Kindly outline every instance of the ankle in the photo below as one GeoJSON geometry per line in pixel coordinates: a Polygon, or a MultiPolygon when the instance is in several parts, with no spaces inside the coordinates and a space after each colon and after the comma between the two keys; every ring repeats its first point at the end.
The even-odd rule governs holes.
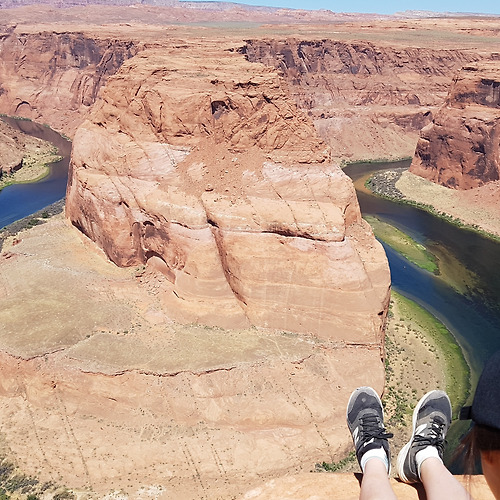
{"type": "Polygon", "coordinates": [[[418,475],[421,479],[422,468],[425,463],[425,467],[431,466],[438,464],[438,463],[442,465],[443,463],[438,451],[434,446],[428,446],[415,454],[415,459],[417,466],[418,475]]]}
{"type": "Polygon", "coordinates": [[[366,467],[367,463],[376,460],[379,462],[383,463],[387,473],[389,474],[390,466],[387,454],[383,448],[376,448],[368,451],[363,455],[361,459],[360,466],[364,474],[366,467]]]}

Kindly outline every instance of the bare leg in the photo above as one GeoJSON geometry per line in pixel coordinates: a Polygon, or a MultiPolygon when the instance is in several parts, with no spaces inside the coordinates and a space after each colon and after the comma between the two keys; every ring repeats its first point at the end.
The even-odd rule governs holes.
{"type": "Polygon", "coordinates": [[[428,500],[441,500],[449,498],[456,500],[472,500],[471,496],[457,480],[452,475],[439,459],[431,457],[423,461],[420,470],[420,478],[424,486],[428,500]]]}
{"type": "Polygon", "coordinates": [[[380,459],[371,459],[366,462],[361,487],[359,500],[398,500],[391,487],[388,476],[386,466],[380,459]]]}

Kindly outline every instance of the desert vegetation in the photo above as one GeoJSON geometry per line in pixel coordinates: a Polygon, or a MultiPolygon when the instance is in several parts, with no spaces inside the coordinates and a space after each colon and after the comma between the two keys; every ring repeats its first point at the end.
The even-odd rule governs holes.
{"type": "Polygon", "coordinates": [[[372,227],[377,238],[384,242],[411,262],[419,267],[435,274],[439,274],[439,268],[435,256],[425,248],[425,246],[417,242],[413,238],[396,227],[373,216],[365,216],[364,218],[372,227]]]}

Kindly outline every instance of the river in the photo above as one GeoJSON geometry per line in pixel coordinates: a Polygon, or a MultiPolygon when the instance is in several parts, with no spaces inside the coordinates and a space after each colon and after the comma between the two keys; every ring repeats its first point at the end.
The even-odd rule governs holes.
{"type": "Polygon", "coordinates": [[[68,169],[72,143],[50,128],[31,121],[2,117],[3,120],[13,127],[29,135],[37,137],[52,143],[58,148],[58,154],[63,157],[60,161],[50,164],[49,169],[49,174],[41,180],[35,183],[17,184],[10,185],[0,191],[0,228],[34,213],[59,200],[65,196],[68,174],[68,169]]]}
{"type": "Polygon", "coordinates": [[[363,215],[372,215],[395,226],[412,237],[436,255],[439,264],[446,268],[446,276],[436,276],[412,264],[388,246],[384,245],[388,257],[391,274],[392,288],[418,303],[444,323],[455,337],[462,348],[473,372],[477,374],[491,354],[500,348],[500,244],[475,232],[460,228],[443,219],[415,207],[386,200],[363,189],[364,179],[376,171],[410,165],[408,161],[393,163],[351,164],[343,170],[354,180],[363,215]],[[457,282],[459,286],[450,286],[449,281],[457,282]]]}

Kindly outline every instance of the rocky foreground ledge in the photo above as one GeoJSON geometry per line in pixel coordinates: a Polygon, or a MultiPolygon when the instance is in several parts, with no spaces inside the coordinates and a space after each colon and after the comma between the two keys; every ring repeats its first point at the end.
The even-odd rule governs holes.
{"type": "Polygon", "coordinates": [[[383,326],[390,279],[383,251],[360,216],[352,187],[331,160],[332,154],[313,128],[311,118],[337,152],[358,148],[357,158],[376,147],[406,154],[416,130],[431,119],[429,109],[439,104],[456,67],[479,58],[475,36],[473,51],[416,49],[392,50],[366,44],[334,42],[330,67],[323,70],[313,62],[324,52],[324,42],[289,43],[271,52],[281,72],[268,68],[259,55],[268,44],[212,39],[204,29],[199,40],[187,40],[178,31],[135,27],[122,43],[123,27],[82,28],[86,35],[30,30],[22,35],[12,26],[1,43],[9,57],[3,66],[1,106],[76,134],[67,214],[73,225],[96,242],[101,249],[59,217],[6,241],[1,256],[0,309],[0,432],[7,455],[24,473],[69,487],[83,499],[124,498],[275,498],[358,497],[356,477],[309,473],[317,462],[339,460],[352,448],[345,422],[345,406],[352,388],[369,383],[383,392],[383,326]],[[347,85],[308,85],[328,74],[347,85]],[[313,93],[289,93],[295,82],[313,93]],[[313,309],[319,323],[310,322],[304,311],[313,309]],[[307,72],[296,78],[307,52],[307,72]],[[327,280],[311,282],[311,269],[327,280]],[[437,65],[434,77],[421,60],[437,65]],[[213,326],[223,311],[227,324],[213,326]],[[383,96],[377,113],[370,109],[383,96]],[[54,114],[54,107],[73,111],[54,114]],[[291,47],[299,64],[290,60],[291,47]],[[279,290],[266,285],[280,282],[279,290]]]}
{"type": "MultiPolygon", "coordinates": [[[[279,478],[246,493],[241,500],[274,500],[278,499],[297,500],[313,499],[318,500],[358,500],[360,488],[361,474],[302,474],[293,476],[279,478]]],[[[470,479],[461,475],[456,478],[468,489],[475,500],[494,500],[494,496],[489,489],[483,476],[475,476],[470,479]]],[[[391,485],[396,495],[399,500],[420,500],[425,499],[425,493],[421,485],[409,485],[402,483],[395,479],[391,479],[391,485]]]]}
{"type": "MultiPolygon", "coordinates": [[[[120,269],[108,262],[94,245],[74,232],[59,214],[40,225],[7,238],[1,258],[0,297],[5,307],[0,312],[0,392],[3,404],[0,408],[0,431],[9,448],[8,459],[15,462],[25,474],[70,487],[81,498],[98,500],[121,491],[131,499],[146,491],[158,499],[238,498],[243,499],[358,499],[360,477],[354,474],[309,473],[318,462],[335,461],[346,455],[352,445],[345,421],[345,406],[351,390],[364,382],[364,369],[378,373],[376,358],[370,348],[314,341],[310,338],[281,332],[235,331],[192,325],[181,327],[168,320],[159,306],[158,290],[141,269],[120,269]]],[[[392,481],[400,499],[421,499],[418,489],[392,481]]],[[[493,499],[482,477],[471,484],[475,500],[493,499]]],[[[382,391],[382,376],[374,385],[382,391]]]]}

